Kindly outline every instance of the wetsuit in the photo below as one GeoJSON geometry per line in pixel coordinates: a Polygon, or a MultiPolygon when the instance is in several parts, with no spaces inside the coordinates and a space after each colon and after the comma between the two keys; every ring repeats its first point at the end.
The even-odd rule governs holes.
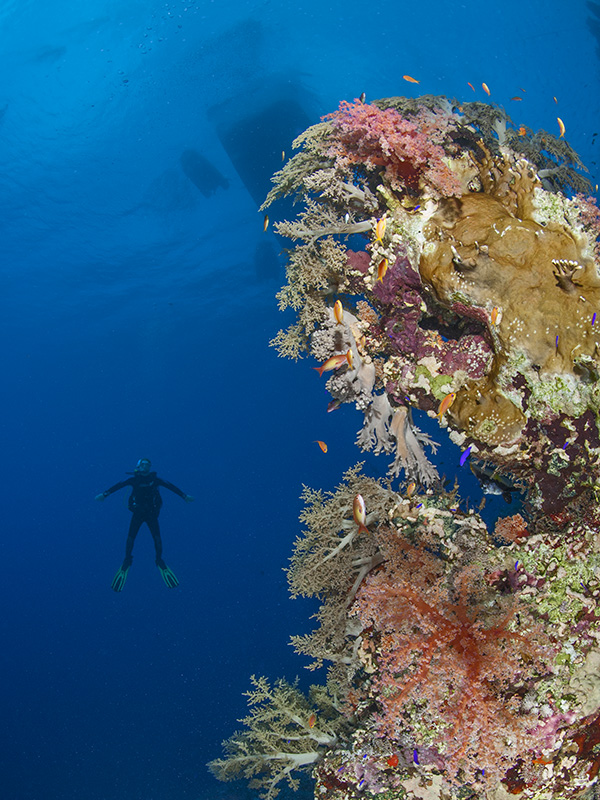
{"type": "Polygon", "coordinates": [[[158,477],[156,472],[151,471],[146,474],[136,473],[131,477],[116,484],[103,492],[104,498],[127,486],[132,486],[132,491],[127,505],[132,513],[126,544],[125,560],[130,563],[135,539],[142,524],[146,523],[153,537],[156,553],[157,564],[162,558],[162,543],[158,518],[163,501],[157,487],[167,488],[185,500],[186,495],[183,491],[171,483],[158,477]]]}

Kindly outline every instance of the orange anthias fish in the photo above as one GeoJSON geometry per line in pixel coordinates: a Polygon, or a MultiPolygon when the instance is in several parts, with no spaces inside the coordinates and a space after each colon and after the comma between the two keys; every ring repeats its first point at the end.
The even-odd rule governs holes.
{"type": "Polygon", "coordinates": [[[557,121],[559,126],[560,134],[559,138],[561,138],[564,136],[566,129],[564,123],[560,117],[557,117],[557,121]]]}
{"type": "Polygon", "coordinates": [[[518,130],[518,135],[520,136],[524,136],[527,134],[527,130],[525,126],[520,126],[518,130]]]}
{"type": "Polygon", "coordinates": [[[268,215],[265,215],[264,220],[263,227],[263,231],[266,231],[269,225],[269,219],[268,215]]]}
{"type": "Polygon", "coordinates": [[[475,88],[472,83],[468,82],[467,81],[467,85],[474,91],[475,91],[475,88]]]}
{"type": "Polygon", "coordinates": [[[349,349],[347,353],[334,356],[330,358],[319,367],[313,367],[318,372],[321,377],[324,372],[332,371],[341,367],[344,363],[348,363],[351,368],[353,364],[352,353],[349,349]]]}
{"type": "Polygon", "coordinates": [[[335,303],[333,309],[335,319],[338,324],[343,324],[343,307],[341,302],[338,298],[335,303]]]}
{"type": "Polygon", "coordinates": [[[369,533],[369,532],[366,526],[366,509],[364,500],[361,494],[357,494],[354,499],[353,504],[353,517],[355,522],[358,526],[358,534],[362,531],[369,533]]]}
{"type": "Polygon", "coordinates": [[[403,75],[403,79],[408,82],[416,84],[420,84],[420,81],[416,79],[409,75],[403,75]]]}
{"type": "Polygon", "coordinates": [[[379,264],[378,268],[377,277],[377,281],[383,282],[383,278],[384,278],[387,272],[388,268],[388,258],[383,258],[379,264]]]}
{"type": "Polygon", "coordinates": [[[383,237],[385,233],[387,221],[386,214],[384,214],[376,223],[375,231],[376,241],[382,241],[383,237]]]}
{"type": "Polygon", "coordinates": [[[514,96],[510,98],[512,102],[513,101],[522,101],[523,98],[519,96],[514,96]]]}
{"type": "Polygon", "coordinates": [[[323,453],[327,453],[328,449],[327,444],[324,442],[320,440],[315,440],[315,444],[316,442],[323,453]]]}
{"type": "Polygon", "coordinates": [[[394,754],[387,758],[387,762],[388,766],[392,768],[396,768],[398,766],[399,762],[399,758],[397,754],[394,754]]]}
{"type": "Polygon", "coordinates": [[[317,718],[315,713],[314,713],[312,714],[311,714],[308,720],[308,726],[309,728],[313,728],[315,726],[317,718]]]}
{"type": "Polygon", "coordinates": [[[456,397],[456,392],[451,392],[444,397],[440,404],[437,415],[440,420],[443,415],[450,407],[454,401],[456,397]]]}
{"type": "Polygon", "coordinates": [[[406,492],[407,497],[409,498],[413,495],[417,488],[416,483],[413,481],[408,484],[406,492]]]}
{"type": "Polygon", "coordinates": [[[499,308],[495,306],[492,310],[491,315],[491,321],[493,325],[496,325],[498,319],[499,313],[499,308]]]}
{"type": "Polygon", "coordinates": [[[484,81],[482,84],[482,87],[485,93],[489,96],[492,95],[488,86],[484,81]]]}

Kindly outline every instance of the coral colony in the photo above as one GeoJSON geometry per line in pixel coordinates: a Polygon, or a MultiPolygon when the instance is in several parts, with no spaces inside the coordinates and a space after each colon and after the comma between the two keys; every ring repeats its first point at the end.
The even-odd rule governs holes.
{"type": "Polygon", "coordinates": [[[352,402],[365,418],[357,440],[360,449],[389,454],[391,478],[401,477],[400,490],[364,475],[360,465],[349,470],[335,492],[304,490],[303,535],[296,543],[288,574],[292,596],[315,596],[321,603],[315,632],[292,640],[298,652],[329,668],[326,686],[313,686],[308,697],[284,680],[254,678],[244,730],[225,742],[226,754],[209,765],[219,779],[247,776],[265,799],[274,797],[285,782],[296,789],[301,768],[312,771],[316,797],[334,800],[382,795],[392,798],[593,798],[600,764],[600,432],[600,244],[600,216],[579,158],[564,138],[515,126],[500,107],[477,102],[459,105],[440,96],[347,103],[296,139],[298,153],[277,173],[265,206],[285,194],[302,201],[296,219],[278,224],[277,231],[293,242],[279,307],[296,311],[296,322],[273,341],[281,354],[295,359],[308,352],[318,360],[334,406],[352,402]],[[438,446],[413,423],[413,408],[436,419],[480,476],[524,497],[522,512],[499,520],[491,531],[474,510],[462,510],[456,490],[447,491],[429,457],[438,446]]]}

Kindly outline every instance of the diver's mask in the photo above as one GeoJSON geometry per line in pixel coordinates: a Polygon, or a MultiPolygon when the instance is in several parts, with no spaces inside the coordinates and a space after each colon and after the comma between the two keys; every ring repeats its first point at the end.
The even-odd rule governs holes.
{"type": "Polygon", "coordinates": [[[148,474],[151,468],[151,461],[146,458],[141,458],[137,463],[135,469],[135,473],[148,474]]]}

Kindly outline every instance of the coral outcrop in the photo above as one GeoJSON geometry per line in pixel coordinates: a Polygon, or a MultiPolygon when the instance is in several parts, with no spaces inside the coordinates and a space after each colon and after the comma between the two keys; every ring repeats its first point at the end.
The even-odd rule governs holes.
{"type": "MultiPolygon", "coordinates": [[[[280,306],[296,308],[299,322],[274,340],[282,353],[296,356],[308,351],[323,361],[341,351],[334,344],[336,330],[354,354],[353,367],[343,367],[327,385],[335,401],[354,403],[364,412],[368,429],[382,404],[394,410],[416,408],[438,417],[455,442],[533,487],[558,468],[563,475],[563,498],[577,492],[597,463],[600,446],[596,419],[600,406],[600,285],[598,251],[600,220],[594,200],[581,193],[568,197],[569,188],[589,189],[578,157],[564,140],[516,128],[500,108],[479,103],[457,105],[440,96],[415,99],[394,98],[369,104],[347,103],[297,140],[301,150],[274,178],[275,186],[266,204],[288,192],[303,196],[305,204],[296,221],[279,223],[279,233],[301,242],[291,251],[287,285],[280,294],[280,306]],[[359,391],[349,390],[357,375],[369,370],[371,381],[359,391]],[[341,301],[345,317],[336,325],[332,311],[335,300],[341,301]],[[439,406],[449,394],[454,399],[442,415],[439,406]],[[330,330],[328,341],[319,336],[324,328],[330,330]]],[[[426,469],[420,452],[417,458],[395,458],[391,470],[429,485],[436,472],[426,469]]],[[[381,436],[359,435],[360,446],[394,452],[399,446],[395,428],[379,424],[381,436]]]]}
{"type": "Polygon", "coordinates": [[[312,704],[285,681],[272,688],[261,678],[249,697],[261,707],[244,720],[248,729],[227,742],[228,757],[212,763],[218,777],[250,776],[270,799],[295,767],[312,768],[316,797],[335,800],[382,795],[396,799],[545,800],[595,796],[600,762],[600,465],[600,319],[600,216],[578,156],[564,139],[516,126],[497,106],[427,96],[347,103],[297,138],[298,153],[276,175],[266,205],[289,193],[303,201],[297,218],[277,224],[278,232],[292,241],[286,285],[279,294],[280,307],[294,309],[298,320],[272,342],[286,357],[314,356],[332,397],[330,408],[352,402],[363,416],[357,446],[391,457],[390,480],[403,476],[399,489],[363,475],[360,465],[348,471],[334,492],[304,489],[303,534],[296,542],[288,574],[291,594],[318,598],[315,631],[292,639],[298,653],[311,659],[312,669],[328,665],[327,689],[312,690],[312,704]],[[440,481],[435,464],[436,443],[415,424],[420,411],[435,419],[471,461],[476,474],[509,497],[518,487],[523,501],[517,512],[497,521],[493,530],[440,481]]]}

